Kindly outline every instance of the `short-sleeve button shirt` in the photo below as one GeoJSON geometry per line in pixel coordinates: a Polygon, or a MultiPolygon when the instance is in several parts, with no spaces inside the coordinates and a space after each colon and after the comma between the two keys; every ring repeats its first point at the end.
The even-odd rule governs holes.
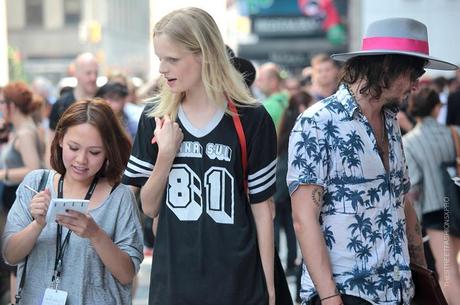
{"type": "MultiPolygon", "coordinates": [[[[396,109],[385,108],[384,115],[389,147],[389,170],[386,171],[378,153],[375,135],[368,121],[361,112],[356,101],[343,83],[335,94],[317,103],[305,111],[298,119],[291,133],[289,144],[289,165],[287,181],[291,195],[301,185],[315,184],[324,187],[324,202],[320,216],[320,223],[330,257],[334,278],[341,293],[358,296],[374,304],[408,304],[413,294],[413,286],[409,265],[410,261],[406,236],[403,197],[410,187],[406,163],[401,142],[401,133],[396,120],[396,109]]],[[[301,297],[305,301],[311,299],[317,292],[304,264],[302,279],[301,297]]]]}

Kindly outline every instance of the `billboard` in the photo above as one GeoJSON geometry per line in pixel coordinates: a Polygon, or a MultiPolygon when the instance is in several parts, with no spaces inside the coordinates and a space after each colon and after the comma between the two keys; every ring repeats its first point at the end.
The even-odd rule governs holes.
{"type": "Polygon", "coordinates": [[[346,0],[237,0],[238,10],[240,14],[249,18],[251,22],[251,34],[258,39],[254,43],[239,44],[238,49],[239,56],[245,57],[260,63],[271,61],[279,64],[285,68],[294,71],[300,69],[308,64],[311,57],[319,52],[328,53],[347,51],[346,19],[348,4],[346,0]]]}

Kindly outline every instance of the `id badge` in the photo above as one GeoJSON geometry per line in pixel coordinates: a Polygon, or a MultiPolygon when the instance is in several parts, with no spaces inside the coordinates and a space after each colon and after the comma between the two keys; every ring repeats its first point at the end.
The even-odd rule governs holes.
{"type": "Polygon", "coordinates": [[[66,303],[66,299],[68,294],[66,291],[53,289],[54,288],[47,288],[44,295],[43,300],[41,305],[65,305],[66,303]]]}

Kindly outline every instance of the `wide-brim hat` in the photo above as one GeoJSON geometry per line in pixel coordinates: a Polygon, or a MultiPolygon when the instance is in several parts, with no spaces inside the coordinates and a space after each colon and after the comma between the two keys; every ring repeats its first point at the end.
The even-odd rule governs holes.
{"type": "Polygon", "coordinates": [[[414,56],[427,60],[427,64],[425,68],[440,70],[454,70],[459,69],[457,65],[433,57],[429,55],[429,48],[427,30],[426,26],[422,22],[407,18],[388,18],[371,23],[368,28],[366,34],[362,40],[361,50],[354,52],[334,54],[330,56],[337,61],[346,61],[354,57],[361,56],[396,54],[414,56]]]}

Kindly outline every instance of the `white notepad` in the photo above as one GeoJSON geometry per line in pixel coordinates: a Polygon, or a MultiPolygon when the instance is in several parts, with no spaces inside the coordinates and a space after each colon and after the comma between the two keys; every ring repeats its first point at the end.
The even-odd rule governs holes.
{"type": "Polygon", "coordinates": [[[46,219],[47,223],[56,221],[56,216],[61,214],[65,215],[67,210],[72,210],[84,213],[88,210],[89,200],[75,199],[69,199],[66,198],[62,199],[52,199],[52,200],[48,209],[46,219]]]}

